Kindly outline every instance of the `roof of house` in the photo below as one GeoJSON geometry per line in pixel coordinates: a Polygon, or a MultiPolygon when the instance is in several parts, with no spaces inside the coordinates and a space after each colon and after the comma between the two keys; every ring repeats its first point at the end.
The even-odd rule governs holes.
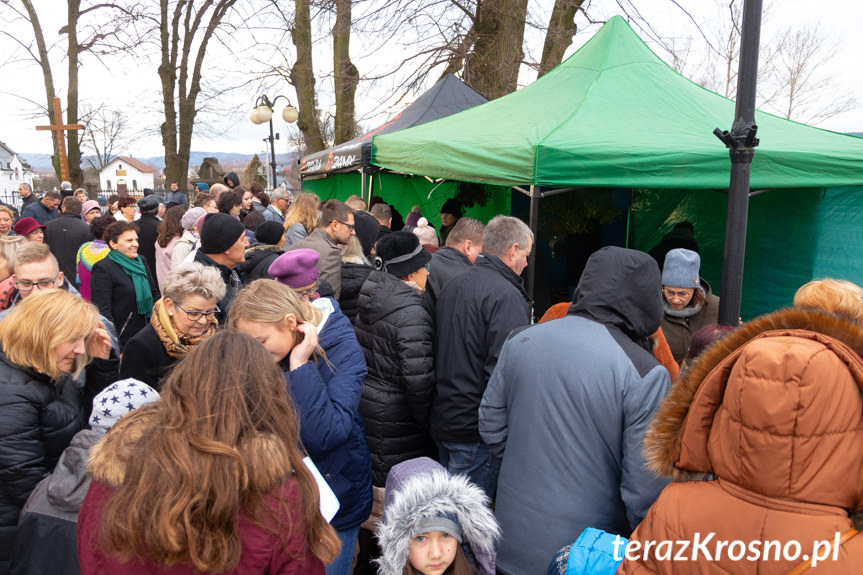
{"type": "Polygon", "coordinates": [[[118,156],[111,161],[121,161],[125,163],[143,173],[154,173],[156,169],[142,162],[131,157],[123,156],[118,156]]]}

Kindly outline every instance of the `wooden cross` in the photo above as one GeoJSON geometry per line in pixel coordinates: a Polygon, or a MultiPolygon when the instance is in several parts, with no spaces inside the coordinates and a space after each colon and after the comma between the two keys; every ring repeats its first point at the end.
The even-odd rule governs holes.
{"type": "Polygon", "coordinates": [[[70,124],[64,125],[62,122],[62,115],[60,98],[55,96],[53,99],[53,108],[56,125],[40,126],[36,126],[36,130],[51,130],[57,132],[56,136],[58,145],[61,181],[70,181],[69,169],[64,136],[64,130],[82,130],[85,126],[78,124],[70,124]]]}

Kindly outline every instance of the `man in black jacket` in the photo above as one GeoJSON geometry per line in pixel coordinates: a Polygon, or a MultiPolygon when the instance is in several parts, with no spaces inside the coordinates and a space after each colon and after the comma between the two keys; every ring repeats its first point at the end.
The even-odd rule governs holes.
{"type": "Polygon", "coordinates": [[[139,229],[138,236],[139,246],[138,251],[146,260],[153,278],[157,278],[156,269],[156,250],[155,246],[158,233],[158,228],[160,221],[157,215],[161,202],[158,196],[151,194],[143,197],[137,203],[141,216],[135,223],[139,229]]]}
{"type": "Polygon", "coordinates": [[[226,325],[230,305],[241,288],[241,283],[238,273],[234,270],[237,266],[245,261],[245,250],[249,244],[245,234],[245,229],[238,219],[228,214],[220,213],[207,214],[202,225],[200,236],[200,247],[196,253],[194,261],[218,269],[226,286],[226,293],[218,305],[220,311],[215,315],[220,325],[226,325]]]}
{"type": "Polygon", "coordinates": [[[434,317],[438,297],[445,285],[456,276],[470,269],[476,260],[483,247],[482,239],[485,228],[484,224],[476,219],[464,217],[458,220],[447,237],[446,245],[432,255],[429,277],[427,281],[425,296],[426,303],[434,317]]]}
{"type": "Polygon", "coordinates": [[[28,182],[19,184],[18,192],[22,200],[21,207],[21,211],[31,204],[39,201],[39,199],[33,191],[31,186],[28,182]]]}
{"type": "Polygon", "coordinates": [[[513,329],[528,325],[530,321],[530,302],[520,277],[533,244],[533,235],[526,224],[514,217],[497,216],[488,223],[482,238],[483,251],[479,254],[473,267],[452,279],[443,289],[437,301],[436,316],[436,393],[431,412],[431,433],[438,446],[442,464],[451,472],[467,475],[493,499],[500,462],[480,439],[478,427],[478,408],[504,342],[513,329]]]}
{"type": "Polygon", "coordinates": [[[64,199],[61,206],[62,212],[59,218],[47,223],[44,234],[44,243],[48,244],[51,251],[57,259],[59,266],[65,277],[74,283],[77,275],[76,257],[80,246],[93,239],[89,225],[81,219],[82,205],[79,199],[71,196],[64,199]]]}

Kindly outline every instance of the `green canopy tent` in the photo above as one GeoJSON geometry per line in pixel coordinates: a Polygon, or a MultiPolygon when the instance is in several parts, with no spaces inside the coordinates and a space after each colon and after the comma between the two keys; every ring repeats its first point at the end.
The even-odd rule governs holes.
{"type": "MultiPolygon", "coordinates": [[[[443,178],[528,188],[532,198],[531,225],[535,228],[540,187],[556,188],[552,192],[575,188],[632,188],[633,192],[630,247],[647,250],[678,220],[695,220],[697,239],[703,243],[703,274],[718,287],[727,197],[714,191],[728,189],[730,166],[728,151],[711,132],[734,118],[734,102],[707,90],[681,76],[653,53],[621,17],[614,17],[565,62],[529,86],[492,102],[427,124],[373,138],[371,163],[386,169],[443,178]]],[[[751,190],[774,190],[751,198],[743,308],[747,316],[790,303],[789,293],[813,276],[832,275],[863,281],[863,259],[845,251],[848,239],[861,239],[846,226],[863,230],[863,215],[855,219],[863,191],[863,139],[822,130],[759,112],[756,116],[760,141],[752,166],[751,190]],[[787,270],[776,269],[793,259],[787,270]]]]}

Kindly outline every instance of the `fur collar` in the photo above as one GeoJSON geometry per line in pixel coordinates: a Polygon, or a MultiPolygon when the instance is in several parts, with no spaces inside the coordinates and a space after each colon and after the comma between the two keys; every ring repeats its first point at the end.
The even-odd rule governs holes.
{"type": "Polygon", "coordinates": [[[645,436],[645,457],[650,468],[660,474],[679,480],[701,478],[703,474],[675,467],[680,455],[682,429],[695,395],[703,381],[722,361],[755,338],[769,337],[770,332],[809,331],[824,335],[843,344],[858,355],[863,356],[863,327],[843,317],[815,310],[788,308],[765,315],[744,324],[711,346],[695,361],[685,369],[674,383],[659,408],[645,436]]]}
{"type": "MultiPolygon", "coordinates": [[[[89,468],[95,479],[116,487],[124,482],[127,462],[133,457],[142,457],[139,442],[146,436],[149,429],[162,424],[158,402],[146,405],[125,417],[98,443],[91,449],[89,459],[89,468]]],[[[249,485],[260,490],[266,490],[279,484],[292,474],[292,468],[282,442],[275,437],[267,435],[256,435],[237,447],[246,465],[249,485]]]]}

